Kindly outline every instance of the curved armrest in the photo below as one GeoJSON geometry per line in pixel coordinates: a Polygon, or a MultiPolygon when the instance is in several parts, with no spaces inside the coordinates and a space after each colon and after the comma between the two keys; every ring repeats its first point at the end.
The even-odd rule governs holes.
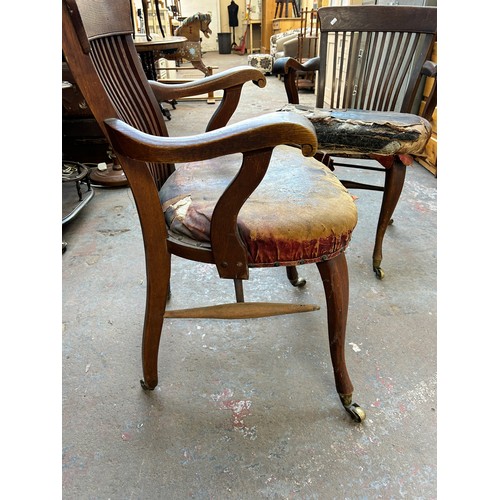
{"type": "Polygon", "coordinates": [[[177,99],[224,89],[244,84],[249,81],[262,88],[266,86],[266,80],[262,72],[254,68],[247,66],[241,66],[226,70],[214,75],[190,82],[177,84],[166,84],[153,81],[149,81],[150,85],[157,100],[162,101],[177,99]]]}
{"type": "Polygon", "coordinates": [[[319,70],[320,62],[320,57],[315,57],[308,60],[304,64],[299,63],[295,58],[288,57],[277,58],[273,65],[273,74],[278,74],[285,75],[292,71],[299,71],[310,72],[319,70]]]}
{"type": "Polygon", "coordinates": [[[160,137],[144,133],[116,118],[111,118],[104,121],[114,151],[132,159],[146,162],[165,163],[187,162],[198,161],[236,153],[242,153],[269,148],[284,144],[292,144],[300,146],[304,156],[312,156],[317,150],[317,140],[315,130],[309,120],[293,113],[275,112],[242,121],[217,130],[191,136],[181,137],[160,137]]]}

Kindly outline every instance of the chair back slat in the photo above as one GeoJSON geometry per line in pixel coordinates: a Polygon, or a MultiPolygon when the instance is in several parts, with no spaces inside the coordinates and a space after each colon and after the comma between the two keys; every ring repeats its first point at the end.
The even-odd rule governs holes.
{"type": "Polygon", "coordinates": [[[436,7],[380,6],[350,6],[348,7],[323,7],[318,10],[320,25],[320,65],[316,106],[320,107],[347,108],[380,111],[414,112],[418,88],[421,80],[420,70],[425,60],[430,57],[436,34],[436,7]]]}
{"type": "Polygon", "coordinates": [[[155,135],[167,135],[166,127],[157,102],[153,101],[154,97],[147,90],[147,84],[142,77],[142,67],[139,67],[138,58],[131,58],[130,37],[121,35],[105,38],[100,38],[91,42],[91,57],[101,80],[110,98],[124,121],[142,131],[155,135]]]}

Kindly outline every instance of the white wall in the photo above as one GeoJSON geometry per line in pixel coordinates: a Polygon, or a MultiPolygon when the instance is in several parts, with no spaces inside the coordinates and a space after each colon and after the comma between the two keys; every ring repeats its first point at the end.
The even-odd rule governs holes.
{"type": "MultiPolygon", "coordinates": [[[[239,21],[238,26],[234,28],[234,40],[237,45],[240,45],[242,36],[243,36],[246,26],[243,22],[245,18],[246,10],[248,4],[251,9],[250,19],[261,19],[262,15],[262,4],[263,0],[234,0],[239,7],[238,16],[239,21]]],[[[229,22],[228,7],[231,1],[231,0],[220,0],[220,19],[221,31],[226,33],[231,32],[231,39],[233,42],[233,28],[229,26],[229,22]]],[[[260,37],[260,32],[258,28],[254,28],[254,46],[258,45],[258,41],[255,41],[255,36],[260,37]]],[[[265,0],[269,1],[276,2],[273,0],[265,0]]]]}
{"type": "MultiPolygon", "coordinates": [[[[227,33],[231,33],[231,41],[233,41],[232,35],[233,31],[233,28],[229,26],[228,6],[231,0],[220,0],[220,9],[221,31],[227,33]]],[[[237,45],[240,45],[240,39],[243,35],[244,31],[243,21],[245,13],[245,0],[235,0],[235,3],[239,6],[238,15],[239,25],[235,27],[234,32],[235,35],[234,40],[237,45]]]]}
{"type": "Polygon", "coordinates": [[[205,52],[218,50],[217,39],[217,34],[220,30],[219,26],[220,24],[219,17],[220,19],[220,0],[180,0],[182,17],[188,17],[198,12],[210,14],[212,19],[210,26],[212,33],[209,38],[202,37],[202,51],[205,52]]]}
{"type": "MultiPolygon", "coordinates": [[[[213,33],[209,39],[203,38],[202,47],[202,51],[218,51],[217,37],[217,33],[221,32],[226,33],[231,33],[231,41],[233,31],[229,24],[228,7],[231,0],[181,0],[181,9],[183,17],[187,17],[197,12],[210,13],[212,17],[212,21],[210,27],[213,33]]],[[[238,12],[239,24],[234,31],[236,44],[240,46],[240,39],[243,35],[245,26],[243,25],[246,9],[246,2],[254,8],[252,9],[257,11],[263,0],[233,0],[238,4],[239,8],[238,12]]]]}

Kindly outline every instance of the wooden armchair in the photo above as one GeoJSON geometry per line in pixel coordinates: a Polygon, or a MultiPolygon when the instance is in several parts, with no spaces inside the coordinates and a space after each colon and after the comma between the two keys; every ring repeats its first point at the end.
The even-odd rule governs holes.
{"type": "Polygon", "coordinates": [[[422,155],[431,134],[429,120],[436,105],[436,91],[428,102],[421,116],[417,116],[424,78],[437,76],[437,69],[430,59],[436,36],[436,7],[381,6],[342,6],[319,8],[320,38],[319,56],[302,64],[290,57],[275,60],[273,73],[283,75],[289,105],[281,109],[299,113],[308,117],[316,127],[321,161],[333,169],[340,166],[385,172],[385,182],[383,186],[372,185],[343,180],[345,187],[384,191],[373,252],[373,268],[378,278],[382,279],[385,275],[381,267],[383,238],[399,199],[404,183],[406,167],[413,162],[413,156],[422,155]],[[317,95],[315,108],[300,106],[297,85],[297,73],[317,71],[317,95]],[[364,163],[342,162],[341,158],[377,160],[375,166],[364,163]]]}
{"type": "Polygon", "coordinates": [[[263,87],[265,80],[260,71],[247,67],[235,68],[189,84],[167,85],[147,81],[132,41],[130,19],[126,0],[62,0],[63,51],[78,85],[125,171],[136,205],[141,225],[146,259],[147,293],[142,346],[143,375],[142,388],[152,390],[158,383],[158,351],[164,318],[192,317],[199,318],[251,318],[317,310],[318,306],[286,303],[248,303],[244,301],[243,280],[249,279],[249,269],[256,267],[294,266],[313,263],[317,265],[325,292],[330,350],[336,387],[343,405],[354,421],[361,422],[365,413],[352,399],[353,387],[347,371],[344,350],[348,303],[348,272],[344,253],[357,221],[357,212],[352,198],[329,169],[313,158],[317,145],[314,129],[308,120],[291,113],[273,113],[225,127],[237,104],[243,84],[251,79],[263,87]],[[170,295],[171,254],[187,259],[215,265],[221,278],[234,280],[236,303],[164,311],[170,295]],[[188,137],[170,138],[157,101],[224,88],[224,96],[205,133],[188,137]]]}

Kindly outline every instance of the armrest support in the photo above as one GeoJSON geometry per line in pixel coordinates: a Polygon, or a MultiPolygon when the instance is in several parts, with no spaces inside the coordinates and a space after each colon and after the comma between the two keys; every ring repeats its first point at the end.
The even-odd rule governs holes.
{"type": "Polygon", "coordinates": [[[224,127],[232,116],[238,105],[240,98],[243,85],[250,80],[262,89],[267,84],[266,79],[262,72],[254,68],[247,66],[241,66],[226,70],[215,75],[210,76],[190,82],[178,84],[167,84],[154,81],[149,81],[152,90],[156,98],[159,102],[212,92],[219,90],[224,90],[223,98],[208,124],[206,130],[209,131],[224,127]]]}
{"type": "Polygon", "coordinates": [[[421,73],[425,76],[431,78],[435,78],[431,88],[428,97],[427,95],[426,103],[422,111],[421,116],[430,121],[432,120],[432,116],[437,105],[437,63],[432,61],[428,60],[423,65],[421,73]]]}
{"type": "Polygon", "coordinates": [[[298,91],[296,83],[296,74],[298,71],[307,72],[319,71],[320,60],[319,56],[310,59],[301,65],[296,59],[289,57],[278,58],[274,63],[273,68],[273,74],[279,75],[283,75],[284,83],[289,104],[299,104],[299,100],[298,91]]]}

